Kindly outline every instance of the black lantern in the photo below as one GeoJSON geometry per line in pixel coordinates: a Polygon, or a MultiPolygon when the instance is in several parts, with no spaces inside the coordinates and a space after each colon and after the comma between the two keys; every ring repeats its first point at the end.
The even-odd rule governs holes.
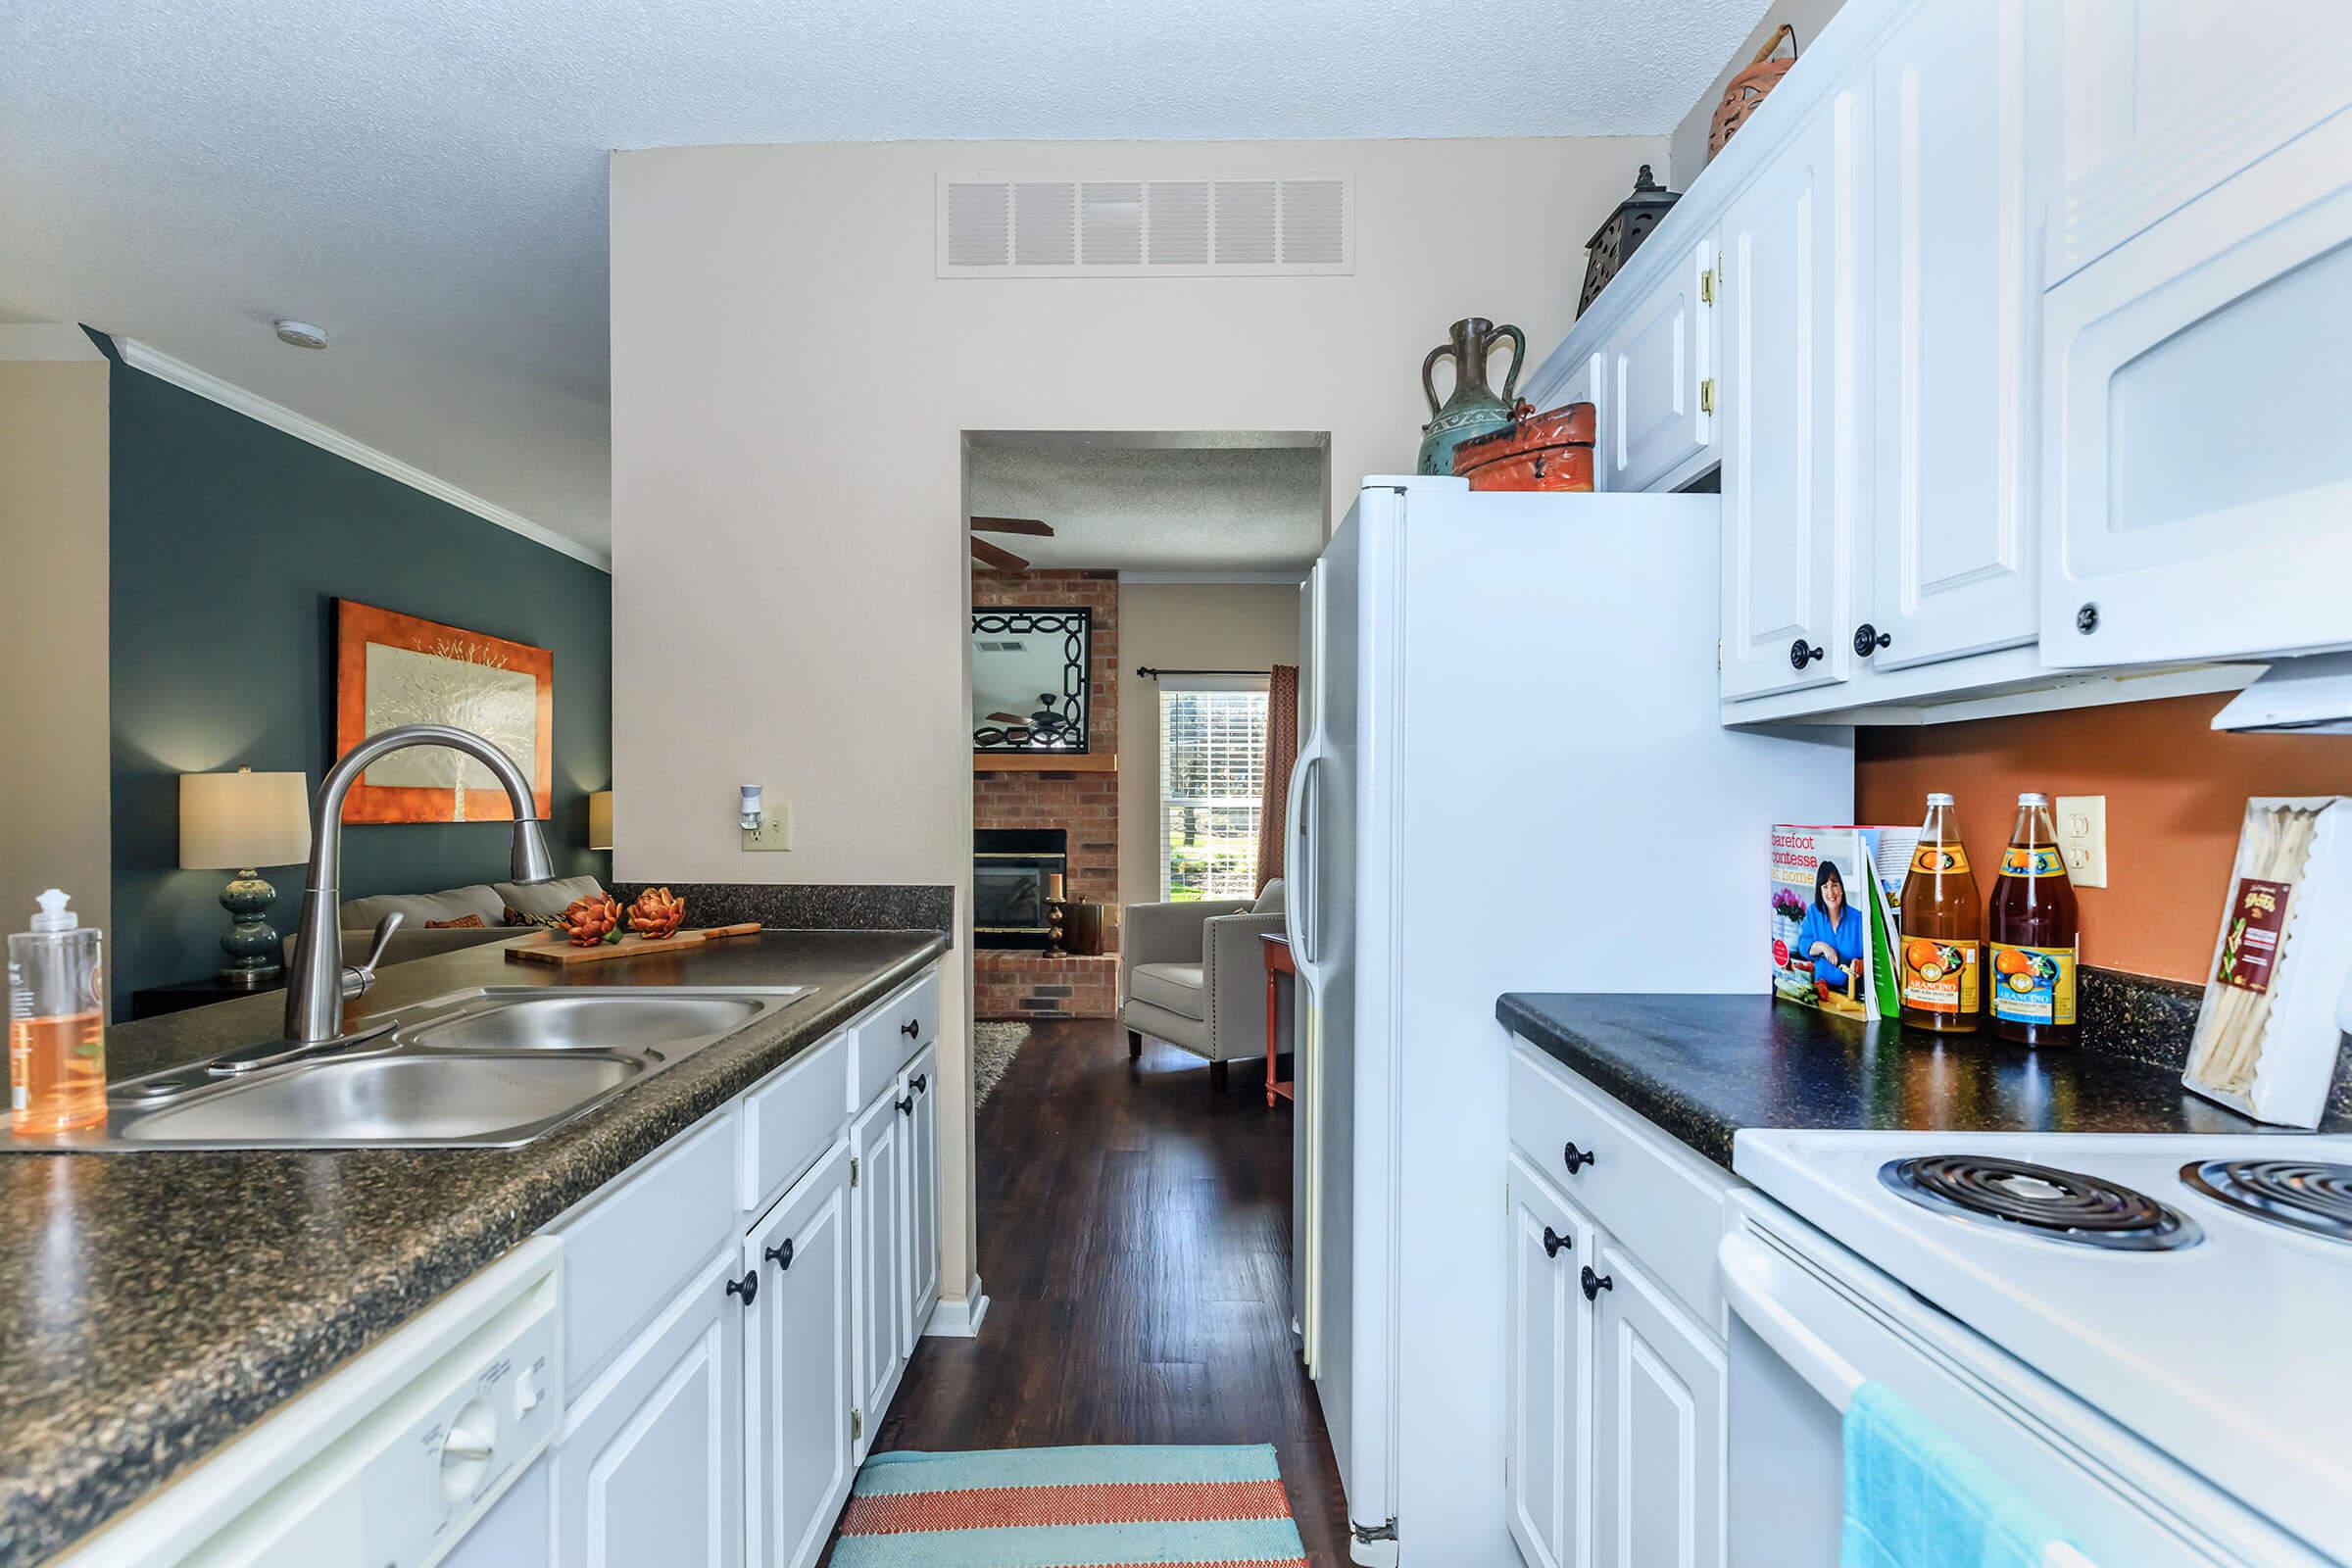
{"type": "Polygon", "coordinates": [[[1615,210],[1589,241],[1588,270],[1577,312],[1580,318],[1679,199],[1679,194],[1658,186],[1647,164],[1640,167],[1633,193],[1615,210]]]}

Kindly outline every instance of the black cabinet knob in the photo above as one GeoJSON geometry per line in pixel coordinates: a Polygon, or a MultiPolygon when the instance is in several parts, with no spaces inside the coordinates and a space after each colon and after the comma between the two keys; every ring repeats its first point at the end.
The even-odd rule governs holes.
{"type": "Polygon", "coordinates": [[[911,1116],[914,1105],[914,1100],[911,1094],[901,1099],[896,1102],[897,1108],[903,1115],[911,1116]]]}
{"type": "Polygon", "coordinates": [[[1792,641],[1789,651],[1789,661],[1793,668],[1803,671],[1811,662],[1826,658],[1826,650],[1818,645],[1809,645],[1801,636],[1792,641]]]}
{"type": "Polygon", "coordinates": [[[916,1094],[927,1092],[927,1075],[915,1075],[910,1078],[910,1085],[916,1094]]]}
{"type": "Polygon", "coordinates": [[[727,1294],[739,1297],[743,1305],[748,1308],[752,1305],[758,1293],[759,1277],[756,1271],[748,1271],[741,1279],[727,1282],[725,1289],[727,1294]]]}
{"type": "Polygon", "coordinates": [[[900,1026],[900,1032],[908,1039],[915,1039],[919,1032],[919,1020],[910,1018],[900,1026]]]}
{"type": "Polygon", "coordinates": [[[1581,1150],[1575,1143],[1569,1142],[1564,1146],[1563,1158],[1569,1172],[1574,1175],[1584,1167],[1595,1162],[1596,1157],[1594,1153],[1581,1150]]]}
{"type": "Polygon", "coordinates": [[[2101,617],[2099,608],[2094,602],[2084,602],[2077,611],[2075,621],[2078,630],[2081,634],[2087,635],[2094,634],[2100,623],[2101,617]]]}
{"type": "Polygon", "coordinates": [[[1581,1271],[1580,1282],[1584,1296],[1589,1302],[1594,1300],[1601,1291],[1614,1289],[1612,1276],[1596,1275],[1590,1265],[1584,1265],[1581,1271]]]}
{"type": "Polygon", "coordinates": [[[1876,651],[1890,646],[1891,634],[1877,629],[1872,623],[1864,622],[1856,628],[1851,641],[1856,657],[1868,659],[1876,651]]]}
{"type": "Polygon", "coordinates": [[[788,1271],[792,1264],[794,1253],[794,1241],[787,1237],[779,1246],[766,1247],[763,1250],[763,1255],[766,1260],[776,1263],[782,1271],[788,1271]]]}
{"type": "Polygon", "coordinates": [[[1555,1233],[1550,1227],[1545,1226],[1543,1236],[1543,1242],[1547,1257],[1556,1258],[1560,1250],[1572,1247],[1571,1238],[1555,1233]]]}

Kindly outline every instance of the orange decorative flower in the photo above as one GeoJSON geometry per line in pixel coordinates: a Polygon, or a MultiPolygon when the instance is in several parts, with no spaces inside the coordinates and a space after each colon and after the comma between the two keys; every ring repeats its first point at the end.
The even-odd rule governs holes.
{"type": "Polygon", "coordinates": [[[660,939],[673,935],[679,927],[685,912],[685,903],[674,896],[667,887],[647,889],[639,895],[628,909],[628,926],[643,938],[660,939]]]}
{"type": "Polygon", "coordinates": [[[562,927],[573,947],[591,947],[618,940],[621,934],[622,911],[616,900],[606,894],[594,894],[575,901],[564,912],[562,927]]]}

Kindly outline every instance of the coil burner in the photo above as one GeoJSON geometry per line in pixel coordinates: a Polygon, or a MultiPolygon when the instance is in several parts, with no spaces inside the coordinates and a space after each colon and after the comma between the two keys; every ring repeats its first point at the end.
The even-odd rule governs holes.
{"type": "Polygon", "coordinates": [[[2182,1182],[2218,1201],[2260,1220],[2305,1234],[2352,1244],[2352,1165],[2286,1159],[2249,1160],[2211,1160],[2184,1165],[2180,1172],[2182,1182]]]}
{"type": "Polygon", "coordinates": [[[2110,1250],[2166,1250],[2196,1245],[2203,1235],[2192,1219],[2137,1191],[2096,1177],[2041,1165],[1983,1155],[1961,1154],[1915,1157],[1890,1161],[1880,1169],[1881,1183],[1908,1200],[1935,1211],[2007,1229],[2013,1234],[2110,1250]]]}

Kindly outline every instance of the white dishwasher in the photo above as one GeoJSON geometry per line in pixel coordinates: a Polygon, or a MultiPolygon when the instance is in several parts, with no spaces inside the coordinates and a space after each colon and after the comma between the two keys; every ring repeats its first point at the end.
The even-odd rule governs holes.
{"type": "Polygon", "coordinates": [[[562,1241],[538,1236],[445,1296],[384,1340],[284,1405],[59,1560],[61,1568],[427,1568],[442,1562],[551,1443],[562,1422],[564,1387],[559,1289],[562,1241]]]}

